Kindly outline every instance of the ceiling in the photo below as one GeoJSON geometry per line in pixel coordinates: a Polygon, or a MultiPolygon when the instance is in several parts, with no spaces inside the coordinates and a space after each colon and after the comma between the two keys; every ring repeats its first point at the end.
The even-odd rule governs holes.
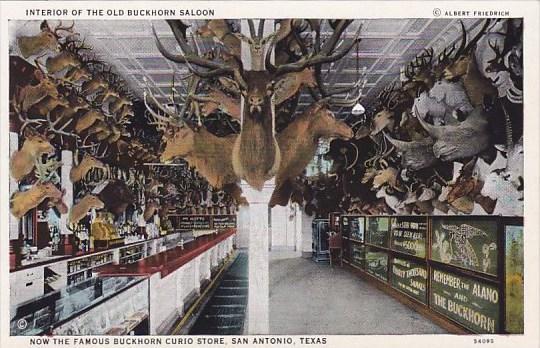
{"type": "MultiPolygon", "coordinates": [[[[163,102],[169,98],[173,72],[181,75],[188,72],[185,66],[171,62],[162,57],[156,46],[151,28],[153,24],[165,48],[172,51],[179,50],[171,31],[165,21],[113,20],[102,21],[84,20],[76,20],[75,28],[92,48],[96,56],[114,67],[114,71],[122,76],[135,96],[141,98],[147,82],[154,92],[163,102]]],[[[399,77],[400,68],[406,64],[426,47],[433,47],[437,52],[457,40],[461,34],[459,20],[441,19],[364,19],[352,24],[347,30],[344,40],[349,40],[353,37],[360,22],[363,23],[358,55],[360,69],[366,68],[367,83],[363,91],[362,103],[368,107],[383,88],[399,77]]],[[[349,54],[332,66],[327,82],[339,86],[347,86],[357,81],[356,62],[356,47],[349,54]]],[[[16,35],[35,34],[39,29],[39,21],[19,21],[11,23],[12,40],[16,35]]],[[[481,19],[463,19],[465,26],[474,33],[478,30],[481,19]]],[[[198,43],[203,51],[214,43],[208,39],[199,39],[198,43]]],[[[206,22],[199,20],[185,21],[192,26],[193,30],[206,22]]],[[[311,97],[307,94],[301,96],[300,105],[311,103],[311,97]]],[[[328,37],[331,33],[326,26],[322,26],[323,37],[328,37]]]]}

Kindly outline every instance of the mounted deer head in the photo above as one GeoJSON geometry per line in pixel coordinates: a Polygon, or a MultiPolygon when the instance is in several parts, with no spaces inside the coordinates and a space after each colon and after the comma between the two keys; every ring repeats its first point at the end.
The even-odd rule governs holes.
{"type": "Polygon", "coordinates": [[[50,198],[54,200],[58,200],[62,198],[63,194],[55,185],[49,182],[50,183],[39,183],[32,186],[29,190],[21,192],[15,192],[10,200],[10,210],[13,216],[17,218],[22,218],[27,212],[36,207],[47,198],[50,198]]]}
{"type": "Polygon", "coordinates": [[[53,51],[57,51],[60,49],[58,41],[60,38],[59,31],[65,31],[69,33],[73,33],[72,28],[73,30],[74,23],[69,27],[63,27],[61,22],[53,29],[50,28],[47,21],[43,21],[40,26],[41,31],[38,35],[32,36],[23,36],[17,37],[17,43],[21,53],[24,58],[27,58],[31,56],[40,54],[48,50],[53,51]]]}
{"type": "MultiPolygon", "coordinates": [[[[271,62],[270,58],[273,45],[264,53],[264,46],[268,41],[258,35],[256,40],[253,39],[255,32],[252,20],[250,26],[253,41],[252,50],[257,59],[251,59],[255,64],[254,68],[262,71],[245,71],[237,64],[229,64],[206,58],[200,54],[197,47],[191,47],[188,43],[185,28],[181,21],[171,20],[167,21],[182,52],[178,54],[167,51],[158,38],[154,29],[157,47],[164,57],[177,63],[185,63],[192,73],[202,78],[223,77],[232,77],[243,95],[243,110],[241,131],[233,150],[233,165],[237,177],[244,179],[253,187],[260,188],[264,182],[272,177],[279,166],[279,149],[274,134],[274,119],[271,100],[274,92],[274,84],[280,76],[294,72],[300,72],[312,66],[333,62],[345,56],[358,40],[361,24],[353,39],[348,43],[342,45],[340,50],[336,49],[341,36],[353,20],[344,20],[336,21],[332,35],[321,45],[314,47],[315,54],[306,59],[291,63],[275,66],[271,62]],[[260,55],[265,56],[264,65],[257,60],[260,55]],[[200,68],[210,69],[205,71],[200,68]]],[[[259,21],[259,34],[262,34],[263,21],[259,21]]],[[[317,84],[320,89],[322,84],[317,84]]]]}
{"type": "Polygon", "coordinates": [[[149,200],[146,202],[145,209],[143,215],[144,220],[147,221],[151,219],[154,215],[156,212],[160,210],[160,206],[159,201],[155,200],[149,200]]]}
{"type": "Polygon", "coordinates": [[[51,145],[50,140],[44,135],[33,132],[27,132],[22,146],[20,150],[14,152],[10,160],[10,168],[11,176],[17,181],[19,181],[32,172],[36,162],[43,154],[51,155],[55,153],[55,149],[53,145],[51,145]]]}
{"type": "Polygon", "coordinates": [[[75,132],[80,135],[81,133],[90,127],[97,121],[104,121],[105,119],[105,115],[100,110],[94,109],[90,109],[80,117],[77,120],[77,122],[75,126],[75,132]]]}
{"type": "Polygon", "coordinates": [[[448,80],[454,80],[466,74],[469,69],[469,64],[475,64],[474,55],[474,50],[479,39],[484,35],[487,28],[489,26],[490,20],[486,18],[484,25],[473,39],[467,43],[467,32],[462,21],[460,21],[462,32],[462,37],[460,45],[449,65],[443,70],[443,77],[448,80]]]}
{"type": "Polygon", "coordinates": [[[45,64],[46,64],[47,72],[50,74],[54,74],[62,71],[69,68],[70,69],[82,67],[82,63],[79,51],[85,49],[89,49],[89,47],[85,46],[83,42],[79,43],[73,40],[68,40],[64,43],[59,44],[62,50],[60,54],[52,57],[48,57],[45,64]]]}
{"type": "Polygon", "coordinates": [[[92,209],[103,209],[105,205],[103,201],[102,201],[95,195],[88,194],[82,198],[79,202],[72,207],[69,213],[68,220],[68,225],[76,224],[86,216],[88,212],[92,209]]]}
{"type": "Polygon", "coordinates": [[[277,81],[274,87],[274,101],[275,105],[279,105],[293,96],[304,86],[311,88],[317,87],[317,83],[313,69],[307,68],[302,71],[290,73],[286,75],[281,79],[277,81]]]}
{"type": "Polygon", "coordinates": [[[41,70],[40,64],[36,62],[38,68],[34,72],[35,77],[40,82],[36,85],[27,85],[18,92],[15,97],[15,102],[20,111],[26,112],[34,105],[48,97],[55,99],[58,99],[59,95],[57,88],[56,82],[41,70]]]}
{"type": "Polygon", "coordinates": [[[89,171],[93,169],[93,168],[106,169],[106,167],[104,163],[89,154],[85,154],[81,162],[76,166],[72,167],[69,177],[71,182],[75,183],[83,179],[89,171]]]}
{"type": "Polygon", "coordinates": [[[305,168],[314,157],[318,144],[320,138],[334,138],[351,139],[353,135],[352,129],[342,121],[335,118],[334,114],[329,110],[326,104],[326,99],[312,104],[303,114],[299,116],[281,132],[277,136],[277,140],[282,158],[276,176],[276,188],[270,202],[270,207],[277,202],[275,197],[282,196],[286,196],[286,203],[283,199],[280,203],[287,204],[291,192],[287,195],[280,194],[282,187],[290,185],[289,181],[300,175],[305,168]]]}

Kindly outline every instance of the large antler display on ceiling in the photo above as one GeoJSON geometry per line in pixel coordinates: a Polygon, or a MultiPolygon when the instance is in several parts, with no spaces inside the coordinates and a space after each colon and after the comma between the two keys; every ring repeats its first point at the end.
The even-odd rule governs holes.
{"type": "MultiPolygon", "coordinates": [[[[232,163],[235,175],[257,189],[261,189],[264,182],[274,176],[280,166],[281,157],[280,148],[275,136],[274,97],[278,98],[280,103],[294,95],[304,86],[311,88],[311,93],[316,100],[360,88],[359,81],[350,87],[331,90],[326,89],[320,73],[322,64],[331,63],[343,58],[359,40],[361,24],[347,43],[342,37],[353,20],[334,20],[330,25],[333,31],[329,38],[322,42],[321,31],[321,21],[313,20],[308,21],[306,26],[304,21],[282,20],[278,31],[263,37],[264,20],[259,21],[257,33],[253,20],[248,20],[251,39],[242,34],[232,33],[238,40],[231,39],[231,30],[227,30],[225,20],[196,32],[206,34],[212,27],[220,28],[212,31],[218,41],[228,38],[220,49],[221,54],[207,54],[200,52],[197,46],[188,43],[188,27],[180,20],[167,20],[182,53],[173,53],[166,49],[153,28],[157,47],[164,57],[174,62],[185,64],[192,73],[207,82],[215,84],[213,89],[223,90],[233,98],[239,98],[230,91],[239,91],[243,97],[240,134],[236,137],[232,151],[232,163]],[[294,41],[302,53],[299,57],[289,55],[288,61],[272,63],[271,55],[283,40],[294,41]],[[251,55],[251,70],[245,69],[238,56],[241,41],[248,43],[251,55]],[[307,44],[308,38],[303,32],[308,26],[315,32],[313,44],[307,44]],[[306,79],[305,75],[316,73],[311,79],[306,79]]],[[[193,102],[210,101],[194,94],[186,103],[193,102]]],[[[341,106],[353,105],[358,98],[353,101],[341,102],[341,106]]],[[[226,112],[231,112],[237,108],[229,107],[226,112]]],[[[237,115],[229,115],[237,119],[237,115]]]]}

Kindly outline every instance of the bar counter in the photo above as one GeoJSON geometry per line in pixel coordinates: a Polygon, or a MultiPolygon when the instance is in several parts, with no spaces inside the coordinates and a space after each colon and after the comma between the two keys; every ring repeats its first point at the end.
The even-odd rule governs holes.
{"type": "Polygon", "coordinates": [[[174,248],[151,256],[130,264],[111,264],[102,266],[96,269],[100,276],[139,276],[144,275],[149,276],[158,272],[164,277],[174,272],[184,265],[231,236],[236,232],[232,227],[221,231],[216,234],[202,236],[186,244],[182,247],[178,246],[174,248]]]}

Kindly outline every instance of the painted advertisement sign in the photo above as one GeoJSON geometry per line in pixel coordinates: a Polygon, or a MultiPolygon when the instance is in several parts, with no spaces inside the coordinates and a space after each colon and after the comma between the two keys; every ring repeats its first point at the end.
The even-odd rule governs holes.
{"type": "Polygon", "coordinates": [[[430,306],[436,311],[452,319],[473,331],[477,333],[497,333],[499,330],[499,322],[500,314],[499,308],[500,294],[496,287],[478,279],[458,275],[437,269],[432,269],[431,273],[431,302],[430,306]]]}
{"type": "Polygon", "coordinates": [[[432,259],[444,263],[449,264],[467,269],[492,275],[497,275],[497,256],[498,252],[497,237],[497,222],[494,220],[479,220],[447,218],[433,218],[432,229],[432,259]]]}

